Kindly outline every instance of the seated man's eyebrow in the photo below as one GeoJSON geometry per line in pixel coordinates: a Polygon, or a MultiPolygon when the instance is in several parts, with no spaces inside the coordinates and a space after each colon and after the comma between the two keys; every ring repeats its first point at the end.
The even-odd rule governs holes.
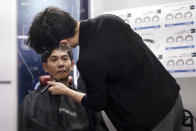
{"type": "Polygon", "coordinates": [[[59,56],[53,55],[49,56],[52,57],[57,57],[59,56]]]}
{"type": "Polygon", "coordinates": [[[49,57],[51,59],[58,58],[58,56],[53,55],[49,57]]]}
{"type": "Polygon", "coordinates": [[[63,55],[60,57],[70,57],[67,55],[63,55]]]}

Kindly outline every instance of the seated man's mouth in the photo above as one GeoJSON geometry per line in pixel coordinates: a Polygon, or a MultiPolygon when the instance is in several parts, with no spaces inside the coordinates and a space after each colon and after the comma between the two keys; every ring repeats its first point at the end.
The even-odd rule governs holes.
{"type": "Polygon", "coordinates": [[[66,73],[68,71],[64,70],[60,70],[56,72],[61,74],[62,73],[66,73]]]}

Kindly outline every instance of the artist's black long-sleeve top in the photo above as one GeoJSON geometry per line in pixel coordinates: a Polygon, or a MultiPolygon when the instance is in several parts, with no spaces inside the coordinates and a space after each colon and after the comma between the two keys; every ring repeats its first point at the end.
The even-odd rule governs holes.
{"type": "Polygon", "coordinates": [[[82,102],[84,106],[98,110],[105,110],[110,119],[118,130],[123,131],[146,131],[150,130],[154,127],[164,118],[174,105],[176,99],[179,93],[180,88],[173,77],[172,77],[143,42],[140,36],[132,30],[128,24],[118,17],[113,15],[101,15],[101,16],[83,21],[80,24],[79,43],[80,48],[79,59],[77,63],[78,69],[86,84],[87,91],[87,95],[83,97],[82,102]]]}

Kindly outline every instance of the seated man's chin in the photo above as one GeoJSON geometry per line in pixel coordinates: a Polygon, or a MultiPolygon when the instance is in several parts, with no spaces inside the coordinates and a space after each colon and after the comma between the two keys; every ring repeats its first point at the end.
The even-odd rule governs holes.
{"type": "Polygon", "coordinates": [[[60,76],[55,78],[57,79],[55,80],[60,81],[67,81],[68,80],[68,76],[60,76]]]}

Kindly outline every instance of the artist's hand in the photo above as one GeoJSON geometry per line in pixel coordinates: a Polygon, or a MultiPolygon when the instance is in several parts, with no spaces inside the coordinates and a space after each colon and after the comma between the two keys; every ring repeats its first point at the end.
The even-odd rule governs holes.
{"type": "Polygon", "coordinates": [[[58,82],[50,81],[46,82],[51,86],[48,90],[50,91],[52,95],[59,95],[59,94],[68,96],[69,97],[76,101],[76,102],[81,103],[82,98],[87,94],[73,90],[69,88],[63,84],[58,82]]]}
{"type": "Polygon", "coordinates": [[[66,95],[67,90],[69,90],[69,88],[63,84],[58,82],[50,81],[48,81],[47,84],[50,85],[50,88],[47,90],[50,91],[52,95],[61,95],[59,94],[63,95],[62,94],[66,95]]]}

